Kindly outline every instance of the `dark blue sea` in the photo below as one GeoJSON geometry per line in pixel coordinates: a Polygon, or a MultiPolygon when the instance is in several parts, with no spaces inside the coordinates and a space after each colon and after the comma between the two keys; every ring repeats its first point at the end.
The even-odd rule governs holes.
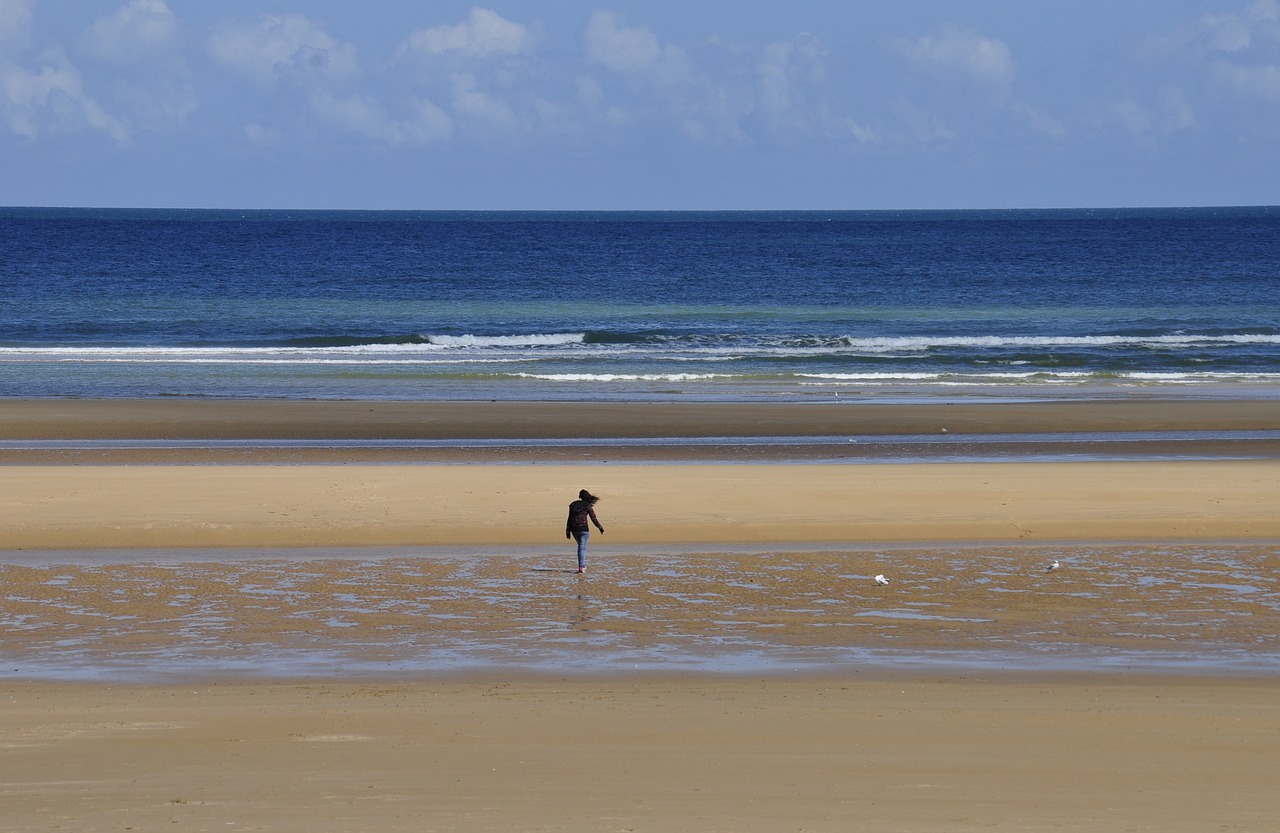
{"type": "Polygon", "coordinates": [[[777,400],[1190,396],[1258,398],[1280,395],[1280,207],[1117,210],[808,212],[437,212],[0,209],[0,397],[212,397],[384,399],[674,399],[777,400]]]}

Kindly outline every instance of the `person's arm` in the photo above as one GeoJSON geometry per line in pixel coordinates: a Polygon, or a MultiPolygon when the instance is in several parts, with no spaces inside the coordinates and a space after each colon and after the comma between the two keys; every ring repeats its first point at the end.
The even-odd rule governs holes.
{"type": "Polygon", "coordinates": [[[602,534],[605,530],[598,520],[594,512],[593,507],[588,509],[589,516],[591,520],[595,525],[602,534]]]}

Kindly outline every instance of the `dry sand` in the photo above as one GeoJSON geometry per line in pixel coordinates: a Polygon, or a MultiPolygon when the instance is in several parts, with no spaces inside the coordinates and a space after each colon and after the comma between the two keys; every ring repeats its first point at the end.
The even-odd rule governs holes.
{"type": "Polygon", "coordinates": [[[604,496],[598,509],[609,545],[696,543],[1117,539],[1280,539],[1280,461],[1254,461],[832,465],[772,464],[297,466],[8,466],[0,483],[0,537],[9,548],[276,546],[548,545],[564,539],[564,509],[582,487],[604,496]]]}
{"type": "MultiPolygon", "coordinates": [[[[1217,679],[1121,675],[901,675],[849,672],[837,678],[619,677],[542,678],[516,673],[481,679],[352,682],[199,681],[153,686],[9,681],[0,685],[0,830],[215,830],[326,831],[535,830],[1272,831],[1280,818],[1280,684],[1273,675],[1217,679]]],[[[7,548],[117,548],[122,561],[136,547],[516,544],[563,547],[563,507],[581,486],[603,492],[601,548],[679,542],[718,546],[802,541],[1007,542],[1112,540],[1246,543],[1274,561],[1280,465],[1273,455],[1257,460],[873,465],[697,464],[610,465],[596,449],[575,464],[379,465],[341,455],[313,465],[197,465],[199,451],[184,452],[175,465],[142,465],[127,456],[96,465],[39,452],[0,478],[0,533],[7,548]]],[[[783,436],[965,431],[1258,430],[1280,426],[1277,403],[1077,403],[1054,405],[839,407],[460,405],[347,403],[1,402],[0,438],[264,437],[783,436]]],[[[1274,640],[1273,609],[1233,610],[1254,640],[1274,640]]],[[[28,640],[21,616],[6,608],[5,646],[28,640]]],[[[680,627],[714,636],[716,625],[692,619],[680,627]]]]}
{"type": "MultiPolygon", "coordinates": [[[[661,444],[649,452],[665,465],[608,465],[619,450],[597,447],[551,453],[544,449],[453,450],[448,464],[386,465],[385,459],[413,462],[413,456],[385,447],[375,465],[364,458],[373,451],[322,451],[305,465],[264,465],[263,451],[238,449],[232,467],[198,447],[177,451],[168,465],[154,465],[144,450],[78,451],[71,457],[36,447],[10,459],[0,489],[0,534],[9,548],[542,544],[559,538],[562,508],[584,486],[604,495],[609,541],[616,543],[1193,538],[1268,539],[1279,537],[1280,455],[1264,440],[1241,449],[1264,459],[1130,462],[870,465],[688,464],[689,450],[661,444]]],[[[416,439],[589,437],[856,436],[904,434],[964,436],[981,433],[1254,430],[1280,427],[1280,402],[1087,402],[963,405],[840,405],[254,402],[14,400],[0,403],[0,439],[416,439]]],[[[756,457],[784,459],[795,451],[764,445],[756,457]]]]}

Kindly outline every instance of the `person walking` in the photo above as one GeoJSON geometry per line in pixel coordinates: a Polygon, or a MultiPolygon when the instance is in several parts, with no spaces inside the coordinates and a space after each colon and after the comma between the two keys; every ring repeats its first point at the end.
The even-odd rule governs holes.
{"type": "Polygon", "coordinates": [[[584,489],[579,492],[579,499],[572,502],[569,506],[566,527],[566,538],[574,538],[577,543],[578,574],[585,574],[585,560],[590,531],[590,524],[594,524],[601,534],[605,532],[594,511],[594,505],[600,499],[584,489]]]}

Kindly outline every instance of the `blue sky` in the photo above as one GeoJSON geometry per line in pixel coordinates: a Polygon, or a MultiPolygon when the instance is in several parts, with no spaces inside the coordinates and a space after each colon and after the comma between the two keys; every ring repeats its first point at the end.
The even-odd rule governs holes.
{"type": "Polygon", "coordinates": [[[758,3],[699,0],[492,2],[481,5],[440,0],[0,0],[0,205],[435,209],[827,209],[1241,205],[1280,204],[1280,0],[792,0],[758,3]]]}

